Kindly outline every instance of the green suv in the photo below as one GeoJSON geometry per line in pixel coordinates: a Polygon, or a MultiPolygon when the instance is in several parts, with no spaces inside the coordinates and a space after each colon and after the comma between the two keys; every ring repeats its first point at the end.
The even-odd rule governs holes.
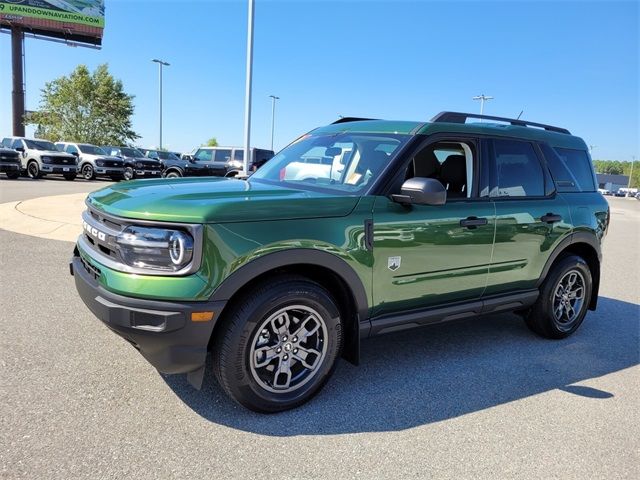
{"type": "Polygon", "coordinates": [[[190,383],[199,389],[203,381],[207,353],[212,352],[214,373],[223,389],[236,401],[254,411],[273,412],[295,407],[309,400],[329,378],[340,356],[357,364],[361,339],[425,325],[507,311],[521,315],[530,329],[546,338],[561,339],[578,329],[588,310],[596,308],[600,275],[601,245],[609,224],[609,205],[599,193],[586,143],[562,128],[518,120],[443,111],[429,122],[390,121],[345,118],[299,137],[246,180],[218,178],[191,178],[139,181],[113,185],[90,194],[71,267],[80,296],[92,312],[112,330],[132,344],[160,373],[186,373],[190,383]]]}

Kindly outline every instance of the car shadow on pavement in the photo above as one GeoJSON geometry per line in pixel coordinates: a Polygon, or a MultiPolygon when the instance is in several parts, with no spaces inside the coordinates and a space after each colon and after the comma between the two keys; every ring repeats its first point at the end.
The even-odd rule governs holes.
{"type": "Polygon", "coordinates": [[[520,318],[513,314],[495,315],[393,334],[363,341],[360,367],[340,361],[336,372],[318,396],[302,407],[291,411],[269,415],[252,413],[229,400],[215,381],[210,362],[207,366],[203,388],[198,392],[186,382],[185,376],[163,376],[168,385],[190,408],[209,421],[245,431],[276,436],[336,434],[400,430],[449,419],[555,389],[603,402],[617,393],[572,384],[625,369],[639,363],[640,305],[600,297],[597,312],[589,312],[583,325],[573,336],[563,340],[545,340],[531,333],[520,318]]]}

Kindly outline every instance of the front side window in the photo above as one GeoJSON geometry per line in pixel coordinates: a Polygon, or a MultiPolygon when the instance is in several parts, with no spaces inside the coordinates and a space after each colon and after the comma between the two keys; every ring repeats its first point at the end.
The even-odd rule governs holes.
{"type": "Polygon", "coordinates": [[[67,145],[65,149],[63,150],[70,154],[79,154],[79,150],[73,145],[67,145]]]}
{"type": "Polygon", "coordinates": [[[280,184],[293,187],[335,191],[352,194],[363,194],[375,181],[411,137],[407,135],[391,134],[376,134],[350,132],[337,134],[305,135],[280,152],[250,177],[252,181],[280,184]]]}
{"type": "Polygon", "coordinates": [[[532,144],[524,141],[497,139],[492,141],[493,147],[492,161],[493,159],[491,197],[520,197],[545,196],[544,174],[540,162],[532,144]]]}
{"type": "Polygon", "coordinates": [[[215,150],[215,152],[214,161],[219,162],[225,162],[225,163],[231,160],[231,150],[229,149],[217,149],[219,150],[215,150]]]}
{"type": "Polygon", "coordinates": [[[474,145],[470,142],[447,140],[443,140],[427,145],[416,153],[408,167],[406,179],[417,177],[438,179],[447,191],[447,199],[462,198],[471,198],[474,175],[474,145]]]}
{"type": "Polygon", "coordinates": [[[195,160],[201,162],[211,162],[213,158],[213,150],[211,149],[200,149],[195,153],[194,158],[195,160]]]}

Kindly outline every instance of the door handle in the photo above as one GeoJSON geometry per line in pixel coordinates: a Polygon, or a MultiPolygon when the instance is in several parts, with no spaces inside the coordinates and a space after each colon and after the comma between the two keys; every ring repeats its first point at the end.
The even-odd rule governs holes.
{"type": "Polygon", "coordinates": [[[547,214],[542,216],[540,220],[545,223],[551,224],[554,223],[560,222],[562,219],[561,215],[551,213],[547,213],[547,214]]]}
{"type": "Polygon", "coordinates": [[[460,225],[461,227],[465,227],[470,229],[474,229],[478,226],[486,225],[489,223],[488,222],[487,218],[479,218],[475,216],[471,216],[467,218],[460,221],[460,225]]]}

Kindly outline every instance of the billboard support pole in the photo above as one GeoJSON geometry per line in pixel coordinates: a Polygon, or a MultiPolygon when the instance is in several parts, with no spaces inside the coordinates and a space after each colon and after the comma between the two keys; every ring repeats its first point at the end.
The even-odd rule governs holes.
{"type": "Polygon", "coordinates": [[[23,32],[20,27],[12,26],[11,31],[12,69],[12,82],[13,86],[12,95],[12,128],[14,136],[25,136],[25,127],[24,123],[25,107],[24,75],[23,68],[23,37],[23,32]]]}
{"type": "Polygon", "coordinates": [[[249,175],[249,167],[251,160],[250,139],[251,117],[252,74],[253,52],[253,38],[254,16],[255,9],[254,6],[254,0],[248,0],[248,19],[247,42],[246,69],[245,101],[244,142],[244,162],[242,175],[249,175]]]}

